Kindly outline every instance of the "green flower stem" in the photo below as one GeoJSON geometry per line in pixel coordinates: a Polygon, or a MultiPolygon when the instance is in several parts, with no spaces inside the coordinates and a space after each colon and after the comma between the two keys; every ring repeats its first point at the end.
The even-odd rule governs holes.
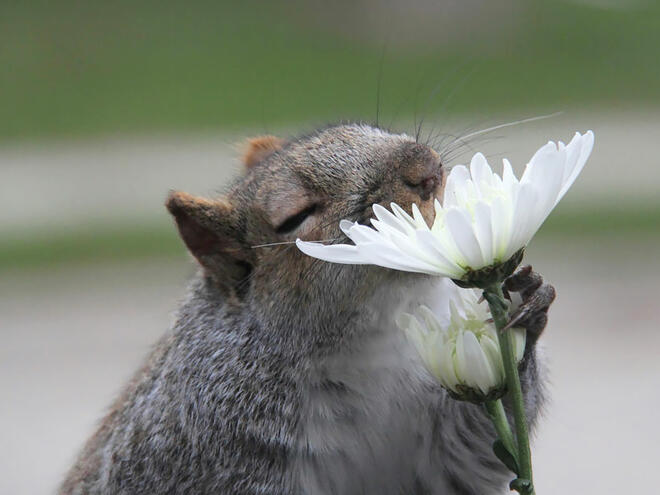
{"type": "Polygon", "coordinates": [[[485,402],[485,406],[492,420],[499,438],[507,449],[514,457],[517,463],[517,449],[512,432],[509,425],[501,399],[496,399],[498,400],[485,402]]]}
{"type": "Polygon", "coordinates": [[[507,390],[510,395],[513,409],[517,444],[517,458],[520,471],[517,475],[522,482],[513,486],[523,495],[534,495],[532,472],[531,453],[525,407],[514,349],[513,337],[510,331],[503,330],[507,323],[508,317],[508,306],[504,298],[500,284],[498,283],[492,285],[484,290],[484,297],[488,302],[497,331],[504,364],[507,386],[507,390]],[[529,481],[529,485],[524,484],[525,479],[529,481]]]}

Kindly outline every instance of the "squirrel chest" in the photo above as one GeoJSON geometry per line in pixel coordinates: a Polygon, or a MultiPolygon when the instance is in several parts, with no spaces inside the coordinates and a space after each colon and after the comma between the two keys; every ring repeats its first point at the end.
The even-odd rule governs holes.
{"type": "Polygon", "coordinates": [[[430,396],[425,384],[421,368],[402,332],[390,324],[381,328],[368,330],[353,349],[339,353],[320,362],[310,378],[306,404],[302,412],[301,431],[299,442],[299,456],[296,465],[304,493],[399,493],[415,484],[422,455],[428,458],[428,439],[432,424],[428,413],[430,396]]]}

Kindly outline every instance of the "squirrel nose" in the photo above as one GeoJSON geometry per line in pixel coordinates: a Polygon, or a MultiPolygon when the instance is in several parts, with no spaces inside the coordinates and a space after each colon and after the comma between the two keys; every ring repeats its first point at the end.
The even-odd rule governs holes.
{"type": "Polygon", "coordinates": [[[439,155],[429,147],[415,143],[411,143],[406,146],[402,154],[401,169],[401,178],[404,184],[418,194],[424,201],[428,200],[442,182],[442,166],[439,155]]]}

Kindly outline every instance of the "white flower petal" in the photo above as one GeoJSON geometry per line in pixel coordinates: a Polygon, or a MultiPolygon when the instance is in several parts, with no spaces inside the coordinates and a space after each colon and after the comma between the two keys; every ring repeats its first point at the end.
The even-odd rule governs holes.
{"type": "Polygon", "coordinates": [[[406,235],[407,231],[405,228],[399,228],[399,226],[393,226],[389,223],[376,219],[371,218],[370,222],[374,229],[376,229],[380,235],[382,235],[384,239],[389,240],[395,233],[406,235]]]}
{"type": "Polygon", "coordinates": [[[405,234],[411,232],[413,229],[407,221],[402,219],[398,217],[382,206],[378,204],[374,204],[372,207],[374,214],[381,223],[401,232],[405,234]]]}
{"type": "Polygon", "coordinates": [[[520,181],[521,185],[528,182],[535,183],[538,181],[537,176],[541,171],[533,165],[539,163],[543,163],[552,158],[557,149],[556,144],[550,141],[536,151],[526,166],[520,181]]]}
{"type": "Polygon", "coordinates": [[[386,268],[432,275],[438,275],[435,267],[423,261],[401,253],[397,248],[374,243],[365,243],[358,246],[361,262],[362,264],[366,264],[367,259],[369,264],[374,264],[386,268]]]}
{"type": "Polygon", "coordinates": [[[594,143],[594,133],[590,130],[583,135],[577,133],[567,147],[569,154],[572,154],[574,148],[579,148],[579,153],[577,158],[570,170],[567,170],[568,174],[563,178],[563,186],[558,195],[555,204],[560,201],[579,175],[592,151],[594,143]]]}
{"type": "Polygon", "coordinates": [[[471,160],[470,171],[472,179],[478,191],[480,192],[482,184],[487,185],[491,185],[493,181],[492,178],[493,173],[486,159],[482,153],[476,153],[471,160]]]}
{"type": "Polygon", "coordinates": [[[472,369],[468,365],[469,359],[466,353],[464,342],[464,333],[460,333],[456,338],[456,345],[454,353],[454,366],[457,378],[464,384],[470,386],[476,385],[472,373],[472,369]]]}
{"type": "Polygon", "coordinates": [[[512,165],[508,159],[504,158],[503,161],[503,175],[502,173],[503,186],[509,189],[519,182],[515,175],[513,171],[512,165]]]}
{"type": "Polygon", "coordinates": [[[492,232],[493,238],[493,248],[492,259],[500,262],[507,261],[505,256],[511,237],[512,209],[512,205],[502,197],[496,197],[490,205],[491,211],[492,232]]]}
{"type": "Polygon", "coordinates": [[[405,212],[405,210],[395,203],[390,203],[390,206],[395,216],[408,224],[410,228],[415,229],[417,228],[417,225],[415,219],[405,212]]]}
{"type": "Polygon", "coordinates": [[[416,235],[410,236],[406,236],[396,232],[391,232],[390,241],[404,253],[410,256],[418,259],[432,266],[437,263],[436,262],[435,252],[425,245],[425,244],[417,242],[416,235]]]}
{"type": "Polygon", "coordinates": [[[471,219],[465,211],[457,208],[453,208],[446,212],[445,222],[458,249],[463,256],[468,267],[476,269],[485,266],[484,259],[481,253],[481,249],[473,230],[473,225],[471,219]]]}
{"type": "Polygon", "coordinates": [[[323,245],[319,243],[303,241],[297,238],[296,245],[301,251],[309,256],[326,261],[345,264],[362,264],[366,263],[356,246],[340,244],[336,245],[323,245]]]}
{"type": "Polygon", "coordinates": [[[441,334],[431,332],[428,339],[425,343],[426,348],[423,353],[420,354],[428,370],[445,386],[452,381],[452,376],[444,371],[442,359],[438,357],[446,353],[446,349],[450,350],[449,346],[446,346],[443,338],[441,334]]]}
{"type": "Polygon", "coordinates": [[[342,220],[341,220],[339,224],[340,230],[342,230],[342,232],[348,236],[348,234],[351,228],[357,225],[360,225],[356,222],[354,222],[344,219],[342,220]]]}
{"type": "Polygon", "coordinates": [[[419,229],[425,230],[429,230],[429,227],[420,211],[418,207],[414,202],[412,206],[413,217],[419,229]]]}
{"type": "Polygon", "coordinates": [[[465,331],[464,336],[463,343],[466,360],[466,367],[469,367],[473,383],[468,384],[477,387],[486,395],[490,390],[498,385],[498,381],[494,371],[491,367],[490,363],[474,333],[470,331],[465,331]]]}
{"type": "Polygon", "coordinates": [[[412,315],[408,313],[401,313],[396,316],[395,321],[398,327],[402,330],[411,332],[411,334],[417,334],[413,328],[415,321],[416,323],[416,318],[412,315]]]}
{"type": "Polygon", "coordinates": [[[491,260],[495,259],[494,255],[493,230],[493,223],[491,215],[491,209],[489,205],[483,201],[479,201],[475,206],[474,215],[474,231],[484,260],[491,260]]]}
{"type": "Polygon", "coordinates": [[[341,222],[340,227],[347,237],[357,244],[365,242],[388,242],[382,234],[372,228],[355,223],[349,222],[345,223],[341,222]]]}
{"type": "Polygon", "coordinates": [[[544,153],[537,153],[526,169],[524,185],[527,181],[535,186],[536,194],[537,195],[533,209],[528,213],[527,217],[533,217],[530,222],[530,227],[534,230],[533,235],[547,217],[556,204],[556,199],[562,186],[562,179],[567,156],[565,147],[561,147],[557,148],[553,143],[548,143],[552,146],[543,147],[544,153]]]}
{"type": "Polygon", "coordinates": [[[460,382],[456,374],[455,363],[453,356],[453,348],[449,345],[442,346],[441,352],[437,354],[438,365],[438,369],[440,376],[441,384],[455,392],[458,392],[456,387],[460,382]]]}
{"type": "Polygon", "coordinates": [[[464,197],[467,183],[471,181],[469,171],[465,166],[459,165],[453,167],[448,175],[445,186],[443,201],[443,206],[446,208],[460,204],[458,199],[464,197]]]}
{"type": "Polygon", "coordinates": [[[432,311],[426,305],[421,305],[419,308],[419,313],[420,313],[429,332],[436,332],[444,334],[445,332],[441,327],[440,323],[438,319],[432,311]]]}
{"type": "Polygon", "coordinates": [[[500,384],[504,383],[505,379],[505,373],[503,361],[500,349],[496,339],[488,337],[481,337],[480,344],[485,355],[488,360],[490,368],[493,372],[495,387],[500,384]]]}
{"type": "Polygon", "coordinates": [[[517,251],[528,244],[535,232],[531,228],[536,219],[531,215],[534,210],[537,193],[535,186],[530,183],[521,184],[516,203],[513,207],[512,228],[510,239],[505,254],[505,258],[508,259],[517,251]]]}
{"type": "Polygon", "coordinates": [[[433,263],[444,276],[455,278],[460,278],[464,272],[464,269],[459,266],[453,259],[455,258],[448,250],[441,245],[436,236],[434,236],[430,231],[419,231],[416,233],[419,244],[429,251],[433,255],[434,259],[433,263]]]}

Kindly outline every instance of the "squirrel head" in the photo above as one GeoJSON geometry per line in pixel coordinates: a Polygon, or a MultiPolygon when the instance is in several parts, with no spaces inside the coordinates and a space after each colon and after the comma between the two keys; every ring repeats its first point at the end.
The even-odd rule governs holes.
{"type": "Polygon", "coordinates": [[[326,263],[306,256],[291,243],[297,238],[310,241],[348,242],[338,226],[341,219],[366,222],[372,217],[372,204],[377,203],[389,208],[390,202],[396,202],[410,212],[410,205],[415,202],[429,223],[433,221],[435,196],[441,197],[444,176],[440,157],[435,151],[404,134],[393,134],[365,124],[348,124],[329,127],[295,139],[285,140],[269,136],[249,140],[244,156],[245,172],[221,199],[208,200],[179,192],[172,192],[165,204],[175,219],[182,239],[203,268],[207,277],[219,286],[229,301],[239,304],[249,304],[257,315],[266,319],[292,318],[287,308],[318,318],[365,302],[373,292],[373,288],[390,277],[405,276],[389,270],[370,266],[349,266],[326,263]]]}

